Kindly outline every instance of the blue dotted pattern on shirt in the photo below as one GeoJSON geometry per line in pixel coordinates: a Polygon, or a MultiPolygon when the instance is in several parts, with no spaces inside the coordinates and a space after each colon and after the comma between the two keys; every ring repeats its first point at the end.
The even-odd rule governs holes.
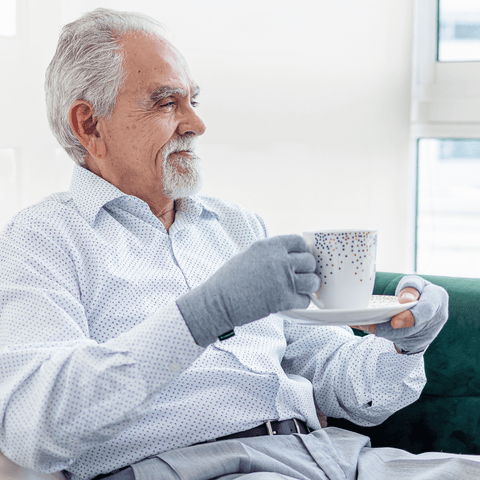
{"type": "Polygon", "coordinates": [[[314,428],[320,428],[315,409],[315,401],[324,413],[373,424],[417,398],[425,380],[420,356],[398,356],[390,342],[372,337],[357,339],[348,328],[298,326],[274,315],[236,329],[236,336],[203,349],[195,344],[175,303],[175,298],[207,280],[227,260],[267,233],[259,217],[235,205],[211,197],[199,196],[177,200],[175,221],[168,233],[143,200],[129,196],[87,170],[76,166],[69,192],[55,194],[18,214],[7,226],[0,237],[0,410],[4,418],[0,432],[0,449],[16,463],[45,472],[68,470],[71,479],[87,479],[161,452],[250,428],[270,419],[300,418],[314,428]]]}

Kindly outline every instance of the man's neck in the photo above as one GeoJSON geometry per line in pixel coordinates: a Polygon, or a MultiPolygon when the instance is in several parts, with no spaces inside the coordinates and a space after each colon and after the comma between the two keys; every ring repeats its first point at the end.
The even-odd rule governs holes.
{"type": "Polygon", "coordinates": [[[175,219],[175,205],[174,201],[170,201],[172,202],[168,205],[158,213],[151,208],[153,213],[163,224],[168,232],[175,219]]]}
{"type": "Polygon", "coordinates": [[[135,196],[146,202],[149,206],[152,212],[163,224],[168,232],[175,219],[175,206],[174,201],[167,198],[159,189],[157,185],[153,186],[149,189],[144,187],[140,193],[134,184],[133,187],[128,182],[124,182],[122,177],[119,179],[112,179],[104,176],[93,160],[90,157],[86,159],[87,168],[93,173],[107,181],[126,194],[135,196]]]}

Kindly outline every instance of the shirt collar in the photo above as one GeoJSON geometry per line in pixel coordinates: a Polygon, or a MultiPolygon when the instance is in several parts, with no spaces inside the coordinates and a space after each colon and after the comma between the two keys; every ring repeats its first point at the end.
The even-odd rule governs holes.
{"type": "Polygon", "coordinates": [[[210,213],[218,217],[218,213],[213,209],[206,205],[205,199],[200,195],[194,195],[196,196],[187,197],[179,199],[175,201],[175,207],[177,213],[181,212],[194,217],[198,217],[204,212],[210,213]]]}
{"type": "MultiPolygon", "coordinates": [[[[70,189],[70,194],[81,215],[82,215],[92,227],[97,215],[101,208],[109,202],[119,198],[129,196],[112,184],[101,178],[86,168],[75,164],[70,189]]],[[[218,218],[219,214],[215,209],[207,205],[204,198],[200,195],[187,197],[176,200],[175,204],[177,212],[182,212],[193,217],[199,217],[204,211],[212,214],[218,218]]]]}
{"type": "Polygon", "coordinates": [[[86,168],[75,165],[69,192],[80,213],[92,227],[96,217],[101,208],[107,203],[113,200],[127,195],[116,187],[110,183],[95,174],[86,168]]]}

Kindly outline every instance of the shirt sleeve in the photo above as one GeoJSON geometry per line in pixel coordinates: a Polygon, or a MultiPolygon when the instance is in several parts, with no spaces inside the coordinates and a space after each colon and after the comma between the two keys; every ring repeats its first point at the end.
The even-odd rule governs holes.
{"type": "Polygon", "coordinates": [[[343,418],[363,426],[371,426],[380,424],[392,414],[417,400],[426,382],[422,354],[408,355],[398,354],[392,342],[372,335],[361,337],[355,336],[350,327],[318,326],[299,325],[285,320],[285,334],[287,341],[287,349],[282,365],[286,372],[303,376],[312,382],[316,401],[319,408],[327,417],[343,418]]]}
{"type": "Polygon", "coordinates": [[[65,470],[85,449],[104,442],[115,436],[142,417],[157,393],[193,363],[203,351],[193,340],[174,301],[154,313],[129,331],[101,344],[89,338],[87,320],[83,306],[74,263],[60,239],[48,233],[11,224],[0,237],[0,445],[0,450],[15,463],[44,472],[65,470]],[[25,237],[36,244],[36,256],[31,255],[25,237]]]}

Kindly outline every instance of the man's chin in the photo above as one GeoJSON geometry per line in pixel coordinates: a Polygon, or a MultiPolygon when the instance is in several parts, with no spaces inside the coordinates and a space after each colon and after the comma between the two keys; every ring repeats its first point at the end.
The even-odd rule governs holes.
{"type": "Polygon", "coordinates": [[[171,200],[175,200],[195,195],[200,192],[203,185],[203,173],[199,171],[199,177],[197,181],[194,185],[176,185],[171,188],[164,186],[164,190],[165,196],[171,200]]]}
{"type": "Polygon", "coordinates": [[[196,156],[195,152],[186,150],[172,153],[168,155],[167,159],[163,161],[163,190],[167,198],[174,200],[194,195],[199,192],[203,184],[203,173],[200,164],[200,158],[196,156]]]}

